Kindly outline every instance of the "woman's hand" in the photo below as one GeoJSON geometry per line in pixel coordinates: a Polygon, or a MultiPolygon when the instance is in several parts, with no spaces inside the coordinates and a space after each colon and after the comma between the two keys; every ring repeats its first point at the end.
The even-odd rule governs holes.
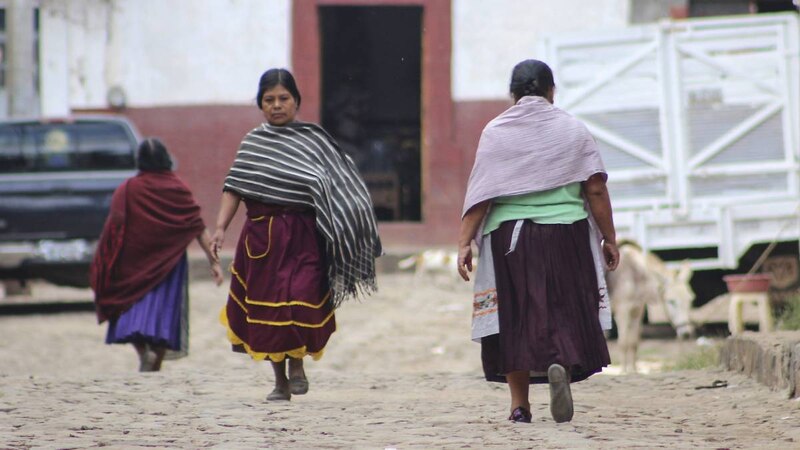
{"type": "Polygon", "coordinates": [[[210,242],[210,248],[212,256],[215,262],[220,263],[219,254],[222,248],[224,241],[224,232],[221,228],[217,228],[211,237],[210,242]]]}
{"type": "Polygon", "coordinates": [[[224,240],[224,234],[235,214],[241,201],[239,196],[231,191],[225,190],[222,195],[220,207],[216,223],[216,229],[211,238],[210,243],[210,250],[215,261],[219,262],[219,254],[222,249],[224,240]]]}
{"type": "Polygon", "coordinates": [[[467,212],[462,219],[459,235],[458,245],[459,247],[458,254],[457,267],[459,274],[465,281],[469,281],[468,273],[473,271],[472,256],[472,242],[481,223],[489,208],[491,201],[487,200],[479,203],[471,207],[467,212]]]}
{"type": "Polygon", "coordinates": [[[213,280],[217,286],[221,285],[223,281],[223,276],[221,266],[219,261],[215,261],[211,263],[210,268],[213,280]]]}
{"type": "Polygon", "coordinates": [[[221,240],[224,233],[220,233],[219,242],[215,241],[209,234],[208,230],[206,229],[196,238],[205,253],[209,263],[212,277],[217,286],[221,285],[223,280],[222,271],[219,258],[219,249],[221,249],[222,244],[221,240]]]}
{"type": "Polygon", "coordinates": [[[613,219],[613,214],[607,187],[605,174],[600,173],[596,173],[582,184],[583,193],[589,205],[593,217],[603,238],[602,249],[606,268],[610,271],[615,270],[619,264],[620,256],[616,241],[616,234],[613,219]]]}
{"type": "Polygon", "coordinates": [[[619,263],[620,257],[619,251],[617,246],[615,242],[604,240],[602,245],[606,268],[610,271],[614,271],[617,267],[619,263]]]}
{"type": "Polygon", "coordinates": [[[459,275],[461,276],[464,281],[469,281],[469,277],[468,273],[472,272],[473,268],[472,261],[472,248],[470,244],[460,246],[458,252],[457,266],[459,275]]]}

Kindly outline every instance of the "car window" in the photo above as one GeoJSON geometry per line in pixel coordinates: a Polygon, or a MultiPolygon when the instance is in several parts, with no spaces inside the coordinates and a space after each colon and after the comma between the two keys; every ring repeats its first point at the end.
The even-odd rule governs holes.
{"type": "Polygon", "coordinates": [[[134,153],[136,142],[124,125],[114,122],[92,121],[81,121],[73,123],[17,123],[0,125],[0,173],[63,171],[107,170],[130,169],[134,168],[134,153]]]}

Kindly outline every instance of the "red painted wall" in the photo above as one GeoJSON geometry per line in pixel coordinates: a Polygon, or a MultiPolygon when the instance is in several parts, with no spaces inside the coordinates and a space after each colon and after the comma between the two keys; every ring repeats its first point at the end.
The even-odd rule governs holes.
{"type": "MultiPolygon", "coordinates": [[[[510,101],[453,102],[451,94],[451,4],[445,0],[308,0],[293,2],[292,25],[292,59],[293,71],[303,96],[303,106],[299,113],[299,120],[318,122],[320,103],[320,56],[317,8],[322,5],[407,5],[423,7],[422,119],[423,219],[421,223],[403,222],[379,223],[382,239],[388,252],[410,251],[433,246],[455,247],[466,185],[481,131],[487,122],[510,105],[510,101]]],[[[122,113],[133,121],[143,136],[159,136],[178,160],[178,175],[190,186],[203,210],[203,216],[209,229],[214,227],[223,182],[243,135],[262,121],[261,113],[255,105],[206,105],[127,109],[122,113]]],[[[233,249],[242,223],[241,212],[227,233],[226,248],[233,249]]]]}
{"type": "Polygon", "coordinates": [[[463,202],[464,191],[474,160],[475,154],[482,130],[487,123],[513,104],[510,99],[507,101],[479,101],[459,102],[455,103],[454,113],[455,146],[459,151],[462,164],[462,172],[464,176],[464,182],[460,194],[463,202]]]}
{"type": "MultiPolygon", "coordinates": [[[[202,209],[202,215],[207,227],[213,232],[224,179],[233,160],[242,138],[250,130],[262,122],[262,115],[255,105],[248,106],[238,105],[204,105],[200,106],[179,106],[148,108],[129,108],[117,113],[123,115],[133,122],[142,137],[159,137],[177,161],[177,174],[189,186],[202,209]]],[[[230,249],[234,248],[243,220],[239,213],[231,225],[226,237],[225,247],[230,249]]],[[[93,110],[76,112],[114,112],[93,110]]]]}
{"type": "MultiPolygon", "coordinates": [[[[123,114],[133,122],[143,137],[152,136],[159,137],[178,161],[177,173],[192,190],[203,211],[203,217],[209,229],[214,227],[223,182],[243,136],[262,121],[261,113],[255,106],[245,105],[234,106],[207,105],[192,106],[126,109],[123,114]]],[[[421,223],[379,223],[382,238],[387,251],[409,251],[434,246],[455,246],[464,192],[481,131],[487,122],[510,105],[504,101],[452,103],[451,135],[428,138],[438,146],[429,149],[425,169],[430,176],[425,195],[425,220],[421,223]]],[[[231,225],[227,234],[226,248],[233,249],[242,223],[241,212],[231,225]]]]}
{"type": "Polygon", "coordinates": [[[454,107],[451,97],[451,2],[446,0],[309,0],[293,2],[292,21],[292,63],[294,74],[303,92],[306,120],[319,121],[321,69],[318,10],[319,6],[419,6],[423,8],[422,65],[422,223],[381,223],[380,229],[385,245],[390,251],[394,247],[412,248],[439,245],[454,245],[459,224],[459,214],[463,198],[461,194],[464,181],[461,152],[455,146],[453,129],[454,107]]]}
{"type": "MultiPolygon", "coordinates": [[[[213,232],[224,179],[232,163],[243,136],[261,122],[263,117],[255,105],[235,106],[207,105],[209,106],[195,106],[134,109],[127,114],[144,136],[155,136],[161,138],[178,162],[177,174],[188,184],[201,206],[206,226],[213,232]]],[[[241,212],[230,226],[226,238],[225,247],[233,249],[243,222],[241,212]]]]}

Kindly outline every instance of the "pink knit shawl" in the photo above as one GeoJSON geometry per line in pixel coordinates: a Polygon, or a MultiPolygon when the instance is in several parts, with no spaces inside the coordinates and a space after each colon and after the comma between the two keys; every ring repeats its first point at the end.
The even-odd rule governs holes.
{"type": "Polygon", "coordinates": [[[498,197],[523,194],[547,190],[577,182],[583,182],[596,173],[606,174],[596,143],[584,124],[572,116],[548,102],[544,97],[526,96],[494,119],[484,128],[479,143],[475,161],[469,180],[462,215],[478,203],[498,197]]]}
{"type": "MultiPolygon", "coordinates": [[[[478,147],[475,163],[469,181],[462,216],[478,203],[499,197],[544,191],[576,182],[582,182],[598,172],[607,176],[594,139],[582,123],[567,113],[555,107],[542,97],[526,96],[493,120],[484,128],[478,147]]],[[[474,288],[473,340],[479,341],[482,337],[499,332],[497,314],[496,287],[491,253],[480,253],[474,288]]],[[[590,224],[589,236],[600,299],[598,314],[600,324],[605,331],[611,328],[610,299],[607,294],[604,274],[605,268],[598,229],[585,202],[590,224]]],[[[491,235],[483,236],[481,224],[475,237],[477,245],[491,251],[491,245],[486,245],[491,235]]]]}

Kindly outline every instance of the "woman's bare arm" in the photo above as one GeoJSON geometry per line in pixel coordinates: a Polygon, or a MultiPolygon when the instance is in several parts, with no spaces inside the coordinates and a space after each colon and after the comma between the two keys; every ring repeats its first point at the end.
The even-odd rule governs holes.
{"type": "Polygon", "coordinates": [[[481,224],[491,202],[488,200],[475,205],[467,211],[462,220],[460,229],[458,245],[458,271],[460,275],[465,281],[469,281],[469,277],[468,273],[473,271],[472,260],[472,248],[471,244],[480,224],[481,224]]]}
{"type": "Polygon", "coordinates": [[[598,173],[592,176],[586,181],[582,183],[582,187],[584,195],[589,205],[593,217],[603,237],[603,250],[608,270],[615,270],[619,262],[619,253],[616,242],[616,234],[613,219],[612,209],[604,175],[598,173]]]}
{"type": "Polygon", "coordinates": [[[224,234],[239,207],[241,200],[240,196],[230,191],[224,191],[222,195],[221,201],[216,223],[216,228],[210,239],[210,244],[211,252],[217,261],[219,257],[219,252],[222,248],[224,240],[224,234]]]}
{"type": "Polygon", "coordinates": [[[212,276],[217,286],[218,286],[223,282],[222,272],[218,256],[215,252],[212,251],[211,240],[211,236],[207,229],[204,229],[202,233],[197,236],[197,240],[206,255],[209,262],[212,276]]]}

